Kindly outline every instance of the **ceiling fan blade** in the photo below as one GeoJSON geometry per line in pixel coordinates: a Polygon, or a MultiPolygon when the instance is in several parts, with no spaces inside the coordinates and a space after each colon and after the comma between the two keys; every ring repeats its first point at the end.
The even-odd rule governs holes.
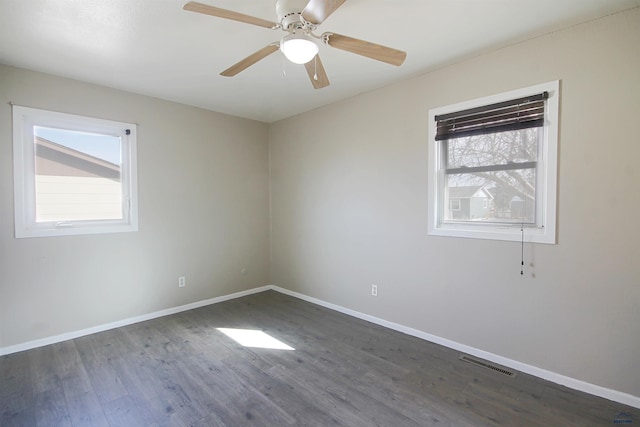
{"type": "Polygon", "coordinates": [[[230,77],[234,76],[264,58],[278,50],[279,50],[279,46],[276,44],[270,44],[240,61],[229,68],[220,73],[221,76],[230,77]]]}
{"type": "Polygon", "coordinates": [[[226,19],[233,20],[272,29],[278,27],[277,23],[232,11],[219,8],[201,3],[190,1],[183,6],[184,10],[205,14],[226,19]]]}
{"type": "Polygon", "coordinates": [[[318,25],[324,21],[347,0],[310,0],[309,2],[302,12],[302,17],[307,21],[313,24],[318,25]]]}
{"type": "Polygon", "coordinates": [[[396,66],[400,66],[406,58],[406,52],[354,38],[337,34],[329,33],[325,33],[323,36],[329,46],[364,56],[396,66]]]}
{"type": "Polygon", "coordinates": [[[304,64],[312,84],[315,89],[320,89],[329,86],[330,84],[328,77],[321,61],[319,55],[315,55],[314,59],[304,64]]]}

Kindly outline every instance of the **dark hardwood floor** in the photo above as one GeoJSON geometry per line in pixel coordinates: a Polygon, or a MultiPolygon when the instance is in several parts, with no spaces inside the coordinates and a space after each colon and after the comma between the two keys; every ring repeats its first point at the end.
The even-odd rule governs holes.
{"type": "Polygon", "coordinates": [[[459,360],[458,352],[284,295],[269,291],[36,349],[0,357],[0,426],[333,426],[607,426],[622,421],[640,422],[640,410],[559,386],[522,373],[513,378],[459,360]],[[292,351],[243,347],[216,328],[258,329],[296,349],[292,351]]]}

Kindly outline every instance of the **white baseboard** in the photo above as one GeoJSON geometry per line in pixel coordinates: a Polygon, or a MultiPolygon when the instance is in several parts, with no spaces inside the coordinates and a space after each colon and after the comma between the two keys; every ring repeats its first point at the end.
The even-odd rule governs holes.
{"type": "Polygon", "coordinates": [[[27,350],[68,340],[92,334],[193,309],[234,299],[269,290],[273,290],[357,318],[431,342],[508,367],[570,388],[637,408],[640,408],[640,397],[596,385],[523,363],[437,336],[412,328],[359,312],[293,291],[272,285],[268,285],[227,295],[187,304],[84,329],[6,347],[0,347],[0,356],[27,350]]]}
{"type": "Polygon", "coordinates": [[[124,326],[165,316],[197,308],[241,297],[261,292],[274,288],[270,286],[261,287],[196,302],[176,307],[166,309],[109,323],[75,331],[53,336],[5,347],[0,347],[0,356],[10,354],[56,343],[124,326]]]}
{"type": "Polygon", "coordinates": [[[517,370],[560,385],[637,408],[640,408],[640,397],[603,387],[520,362],[456,342],[415,329],[346,308],[296,292],[275,286],[270,286],[269,288],[284,294],[312,303],[394,330],[477,357],[517,370]]]}

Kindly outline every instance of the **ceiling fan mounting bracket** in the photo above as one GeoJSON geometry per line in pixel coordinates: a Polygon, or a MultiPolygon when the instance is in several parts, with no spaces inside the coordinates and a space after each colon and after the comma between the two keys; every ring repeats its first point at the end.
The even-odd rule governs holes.
{"type": "Polygon", "coordinates": [[[316,28],[316,26],[312,24],[305,22],[303,19],[298,22],[290,23],[287,27],[281,26],[282,30],[288,32],[291,34],[299,32],[302,32],[307,35],[312,36],[318,39],[322,38],[312,33],[316,28]]]}
{"type": "Polygon", "coordinates": [[[307,23],[302,19],[302,13],[309,0],[277,0],[275,5],[276,9],[276,14],[283,30],[288,31],[292,31],[290,29],[305,28],[307,23]]]}

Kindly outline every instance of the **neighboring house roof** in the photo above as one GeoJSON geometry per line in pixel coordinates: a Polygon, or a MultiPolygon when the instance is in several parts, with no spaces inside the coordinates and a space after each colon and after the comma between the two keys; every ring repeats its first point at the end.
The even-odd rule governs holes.
{"type": "Polygon", "coordinates": [[[486,198],[493,199],[493,195],[483,186],[459,186],[455,187],[448,187],[448,195],[449,199],[455,198],[456,199],[463,199],[475,197],[482,197],[486,198]]]}
{"type": "Polygon", "coordinates": [[[99,177],[117,180],[120,178],[120,166],[110,162],[70,148],[40,137],[36,137],[36,171],[37,175],[99,177]]]}

